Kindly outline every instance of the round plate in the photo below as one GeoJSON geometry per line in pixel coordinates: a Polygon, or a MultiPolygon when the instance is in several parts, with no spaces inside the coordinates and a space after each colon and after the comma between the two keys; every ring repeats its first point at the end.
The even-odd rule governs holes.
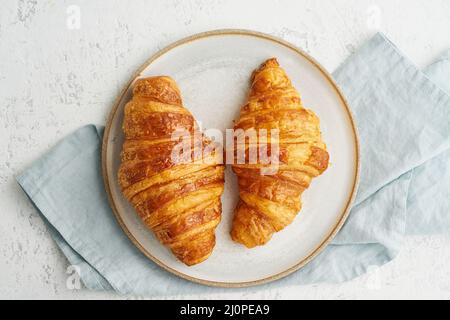
{"type": "Polygon", "coordinates": [[[121,94],[111,112],[104,134],[102,162],[106,188],[112,208],[121,226],[134,244],[149,258],[170,272],[189,280],[208,285],[231,287],[240,287],[266,283],[288,275],[303,266],[316,256],[332,239],[344,222],[356,192],[359,168],[358,138],[352,116],[344,98],[328,73],[313,59],[299,49],[284,41],[265,34],[242,30],[218,30],[195,35],[177,42],[154,55],[138,70],[121,94]],[[303,104],[317,114],[321,121],[321,128],[330,156],[330,165],[323,175],[315,179],[302,196],[303,208],[292,224],[274,235],[268,244],[250,250],[232,241],[229,235],[234,208],[238,199],[238,190],[236,178],[228,166],[225,178],[225,189],[222,199],[223,205],[222,220],[216,231],[216,245],[210,258],[201,264],[189,267],[178,261],[154,236],[142,223],[133,209],[121,193],[117,180],[121,149],[124,137],[121,129],[124,105],[131,99],[131,87],[136,78],[159,75],[168,75],[174,78],[180,87],[184,104],[193,114],[203,129],[214,128],[222,130],[233,127],[233,120],[237,119],[241,105],[245,102],[250,76],[253,70],[269,57],[276,57],[302,96],[303,104]]]}

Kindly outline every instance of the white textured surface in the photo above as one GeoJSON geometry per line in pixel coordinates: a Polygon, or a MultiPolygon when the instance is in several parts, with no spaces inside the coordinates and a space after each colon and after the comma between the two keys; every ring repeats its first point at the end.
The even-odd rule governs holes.
{"type": "MultiPolygon", "coordinates": [[[[115,98],[134,70],[151,54],[173,41],[194,33],[219,28],[244,28],[257,30],[279,36],[302,47],[331,71],[360,44],[377,30],[385,32],[419,66],[425,65],[450,46],[450,2],[445,0],[369,1],[365,0],[257,1],[223,1],[217,0],[189,1],[113,1],[10,1],[3,2],[0,12],[0,137],[0,208],[1,212],[0,237],[0,298],[118,298],[116,294],[67,289],[66,285],[68,264],[46,232],[45,226],[12,178],[52,146],[58,139],[82,125],[89,123],[103,124],[115,98]],[[78,7],[80,11],[80,29],[72,29],[74,16],[78,7]]],[[[359,279],[340,285],[319,285],[285,288],[249,294],[230,293],[211,296],[186,296],[190,298],[422,298],[450,298],[450,236],[411,237],[405,242],[403,252],[392,262],[359,279]]]]}

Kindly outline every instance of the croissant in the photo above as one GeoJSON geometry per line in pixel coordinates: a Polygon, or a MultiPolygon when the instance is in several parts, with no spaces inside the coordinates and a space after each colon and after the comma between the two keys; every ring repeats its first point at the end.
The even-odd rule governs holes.
{"type": "MultiPolygon", "coordinates": [[[[253,74],[251,78],[251,86],[247,102],[241,109],[239,121],[235,122],[235,132],[239,129],[245,130],[278,129],[278,138],[277,142],[268,137],[266,141],[268,145],[272,141],[278,148],[278,169],[270,174],[265,174],[260,170],[270,165],[259,161],[252,164],[247,161],[241,164],[234,162],[232,168],[238,179],[240,199],[235,209],[231,233],[232,239],[250,248],[267,243],[274,233],[281,230],[291,223],[301,208],[301,202],[300,197],[303,191],[308,188],[313,178],[319,175],[327,169],[329,157],[325,143],[322,141],[318,117],[311,111],[303,108],[300,96],[283,69],[279,65],[276,59],[272,58],[264,62],[253,74]]],[[[250,143],[244,142],[237,142],[234,147],[235,151],[242,147],[248,152],[250,143]]],[[[258,145],[265,141],[259,138],[258,145]]]]}
{"type": "Polygon", "coordinates": [[[132,205],[146,226],[152,230],[160,242],[169,248],[178,259],[189,266],[200,263],[209,257],[215,244],[215,229],[221,218],[221,196],[224,186],[224,169],[221,158],[224,154],[211,147],[211,141],[199,132],[198,125],[190,112],[183,107],[179,89],[174,80],[166,76],[138,79],[133,89],[133,98],[126,104],[124,112],[123,129],[125,137],[121,154],[121,163],[118,174],[118,180],[123,194],[132,205]],[[193,138],[188,141],[189,152],[182,162],[173,153],[181,138],[193,138]],[[180,130],[186,132],[185,136],[176,136],[180,130]],[[193,144],[189,141],[202,142],[193,144]],[[196,141],[193,137],[200,137],[196,141]]]}

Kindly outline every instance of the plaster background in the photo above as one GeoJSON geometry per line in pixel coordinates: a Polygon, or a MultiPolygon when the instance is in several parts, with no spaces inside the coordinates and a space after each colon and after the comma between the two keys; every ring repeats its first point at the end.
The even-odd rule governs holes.
{"type": "MultiPolygon", "coordinates": [[[[153,53],[174,41],[194,33],[221,28],[238,28],[253,29],[281,37],[301,47],[317,59],[327,70],[332,71],[361,44],[378,30],[384,32],[421,68],[450,47],[450,2],[445,0],[363,0],[241,1],[237,0],[157,1],[66,1],[8,0],[3,2],[0,12],[0,285],[0,298],[71,298],[121,298],[113,293],[69,289],[66,285],[68,263],[49,236],[43,223],[13,178],[66,134],[87,123],[104,124],[114,100],[135,69],[153,53]],[[78,10],[80,14],[79,27],[72,19],[78,10]]],[[[450,236],[408,237],[401,253],[394,261],[355,280],[340,285],[324,284],[292,287],[262,291],[250,294],[229,293],[206,296],[199,295],[178,297],[183,298],[267,299],[280,298],[294,299],[329,298],[450,298],[450,236]]]]}

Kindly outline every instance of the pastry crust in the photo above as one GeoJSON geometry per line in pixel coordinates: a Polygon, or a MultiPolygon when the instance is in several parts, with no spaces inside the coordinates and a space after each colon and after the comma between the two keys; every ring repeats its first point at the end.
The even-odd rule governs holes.
{"type": "Polygon", "coordinates": [[[221,218],[221,204],[220,197],[223,191],[224,179],[224,168],[221,164],[221,154],[217,154],[213,148],[204,149],[212,142],[199,132],[195,120],[189,111],[183,107],[179,89],[174,80],[166,76],[157,76],[138,80],[133,89],[133,97],[125,107],[123,126],[125,138],[121,155],[121,163],[118,174],[118,180],[124,195],[133,206],[144,223],[153,231],[160,242],[169,247],[175,256],[187,265],[194,265],[207,259],[212,252],[215,242],[215,229],[221,218]],[[172,156],[172,152],[180,140],[174,138],[173,133],[181,129],[194,141],[194,134],[200,137],[201,146],[196,145],[191,152],[200,150],[201,157],[182,162],[172,156]]]}
{"type": "MultiPolygon", "coordinates": [[[[232,167],[238,178],[240,194],[240,199],[235,211],[231,234],[233,240],[250,248],[267,243],[275,232],[279,231],[291,223],[301,208],[301,195],[305,189],[309,187],[312,179],[326,170],[328,166],[329,157],[326,146],[321,137],[319,119],[312,111],[304,108],[299,94],[284,71],[279,65],[276,59],[272,58],[266,61],[252,74],[250,90],[247,103],[241,108],[240,118],[235,124],[234,130],[241,129],[246,130],[279,129],[279,159],[278,170],[272,175],[262,174],[261,169],[269,165],[260,162],[250,163],[247,157],[245,163],[239,164],[235,161],[232,167]]],[[[249,149],[248,142],[235,145],[235,157],[238,148],[249,149]]]]}

